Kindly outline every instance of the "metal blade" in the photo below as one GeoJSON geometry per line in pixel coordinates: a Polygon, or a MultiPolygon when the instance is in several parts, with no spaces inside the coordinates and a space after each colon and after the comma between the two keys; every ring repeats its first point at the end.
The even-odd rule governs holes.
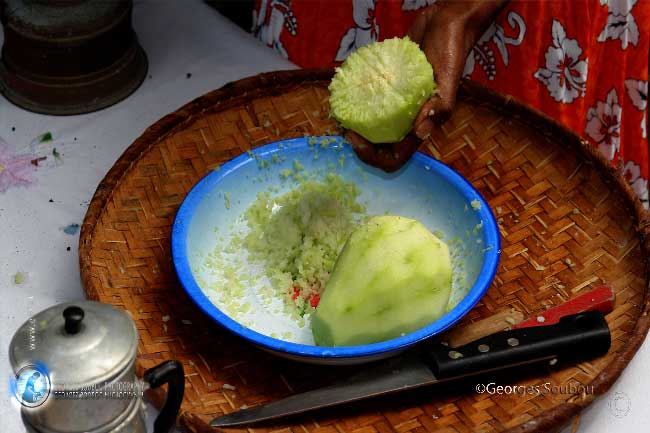
{"type": "Polygon", "coordinates": [[[242,410],[218,417],[211,421],[210,425],[214,427],[230,427],[270,420],[290,415],[294,415],[310,411],[388,394],[399,391],[415,388],[433,383],[437,381],[431,370],[415,355],[411,353],[384,362],[352,377],[345,381],[326,387],[296,395],[271,403],[247,409],[242,410]]]}

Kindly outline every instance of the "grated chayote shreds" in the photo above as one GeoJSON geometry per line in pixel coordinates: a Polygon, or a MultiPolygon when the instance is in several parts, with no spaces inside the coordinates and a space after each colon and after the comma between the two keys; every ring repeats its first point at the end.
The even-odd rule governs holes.
{"type": "Polygon", "coordinates": [[[319,297],[340,252],[351,232],[365,213],[365,207],[357,201],[360,192],[355,183],[345,181],[336,173],[328,173],[323,180],[304,180],[293,190],[275,197],[268,192],[259,193],[256,199],[243,215],[249,230],[245,236],[232,239],[234,244],[243,246],[248,252],[250,260],[262,263],[274,289],[290,305],[295,307],[301,315],[317,305],[319,297]]]}

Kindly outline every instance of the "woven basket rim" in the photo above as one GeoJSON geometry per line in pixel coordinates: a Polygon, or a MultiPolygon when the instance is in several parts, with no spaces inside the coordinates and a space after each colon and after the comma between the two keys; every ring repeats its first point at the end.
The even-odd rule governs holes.
{"type": "MultiPolygon", "coordinates": [[[[582,154],[585,159],[595,165],[603,175],[605,181],[611,183],[620,190],[637,223],[637,233],[640,239],[640,247],[644,255],[644,297],[640,315],[633,329],[631,338],[624,345],[619,356],[607,365],[592,382],[594,392],[586,395],[575,403],[564,402],[544,412],[532,419],[507,430],[511,433],[544,432],[565,423],[593,401],[597,395],[605,393],[621,374],[643,342],[650,328],[650,301],[648,279],[650,272],[650,216],[630,186],[622,177],[619,170],[606,159],[596,148],[567,128],[543,113],[507,95],[500,94],[472,81],[466,80],[460,86],[459,93],[460,99],[471,99],[525,123],[547,137],[560,138],[582,154]]],[[[149,127],[126,149],[99,184],[93,196],[82,224],[79,243],[79,255],[81,279],[86,292],[91,299],[97,299],[98,295],[90,274],[94,229],[120,183],[141,158],[155,145],[205,113],[224,110],[237,105],[241,102],[259,97],[281,94],[284,90],[301,84],[327,82],[331,79],[333,68],[268,72],[229,83],[191,101],[172,113],[165,116],[149,127]]]]}

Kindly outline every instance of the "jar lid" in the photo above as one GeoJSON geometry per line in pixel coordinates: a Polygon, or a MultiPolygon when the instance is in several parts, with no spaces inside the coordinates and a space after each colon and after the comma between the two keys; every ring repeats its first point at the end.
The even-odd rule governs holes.
{"type": "Polygon", "coordinates": [[[14,374],[27,365],[40,365],[47,369],[52,384],[69,388],[102,383],[110,380],[128,368],[135,358],[137,351],[137,331],[133,322],[128,314],[107,304],[91,301],[80,301],[53,306],[35,315],[22,325],[14,335],[9,348],[9,357],[14,374]]]}

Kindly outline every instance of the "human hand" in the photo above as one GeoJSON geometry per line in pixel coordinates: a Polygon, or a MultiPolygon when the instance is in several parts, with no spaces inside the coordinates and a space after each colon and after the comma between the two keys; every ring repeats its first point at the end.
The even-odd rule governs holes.
{"type": "Polygon", "coordinates": [[[438,91],[422,107],[414,123],[414,131],[417,136],[423,139],[429,135],[436,124],[444,123],[449,117],[455,105],[457,91],[468,54],[501,9],[508,0],[462,0],[460,1],[440,1],[426,8],[414,21],[407,33],[412,40],[419,44],[433,68],[438,91]]]}
{"type": "Polygon", "coordinates": [[[412,155],[418,148],[422,141],[411,132],[402,141],[395,143],[391,143],[375,144],[368,141],[365,138],[353,131],[347,130],[344,137],[349,141],[358,157],[365,163],[379,168],[387,172],[393,172],[399,169],[412,155]]]}
{"type": "Polygon", "coordinates": [[[455,105],[457,91],[468,54],[502,7],[506,4],[508,0],[459,0],[455,1],[440,1],[424,9],[414,21],[407,34],[414,42],[418,43],[432,65],[437,86],[437,92],[424,104],[415,120],[413,130],[401,142],[391,143],[373,144],[355,132],[349,130],[346,135],[360,159],[369,164],[390,172],[397,170],[409,159],[419,146],[421,139],[426,139],[436,124],[442,123],[448,119],[455,105]]]}

